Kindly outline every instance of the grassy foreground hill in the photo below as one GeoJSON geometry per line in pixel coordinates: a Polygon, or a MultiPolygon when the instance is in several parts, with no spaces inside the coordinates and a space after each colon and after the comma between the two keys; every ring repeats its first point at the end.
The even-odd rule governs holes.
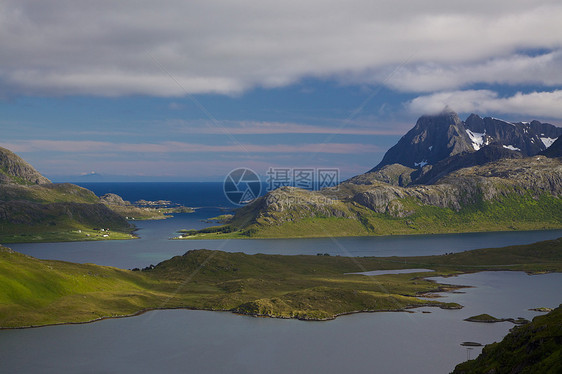
{"type": "Polygon", "coordinates": [[[0,328],[8,328],[91,321],[102,318],[129,315],[156,308],[185,308],[229,311],[252,315],[311,320],[331,319],[343,314],[359,312],[397,310],[425,305],[457,309],[458,305],[425,300],[417,297],[428,292],[448,290],[456,287],[431,282],[423,277],[489,270],[516,270],[532,272],[562,271],[562,238],[529,245],[477,250],[448,255],[413,257],[366,257],[253,255],[204,250],[195,250],[160,263],[156,267],[142,271],[131,271],[102,266],[36,259],[0,246],[0,328]],[[393,274],[370,276],[348,273],[392,269],[429,269],[435,271],[410,274],[393,274]]]}

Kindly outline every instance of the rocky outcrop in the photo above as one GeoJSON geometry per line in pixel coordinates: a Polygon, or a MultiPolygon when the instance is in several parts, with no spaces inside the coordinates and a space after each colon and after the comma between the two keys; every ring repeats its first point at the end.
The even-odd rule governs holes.
{"type": "Polygon", "coordinates": [[[416,170],[400,164],[392,164],[390,165],[386,165],[377,170],[356,176],[346,181],[347,182],[362,185],[369,185],[376,184],[376,182],[381,182],[396,186],[400,186],[402,187],[406,186],[412,182],[412,173],[416,170]]]}
{"type": "Polygon", "coordinates": [[[0,184],[9,184],[13,183],[18,184],[39,184],[50,183],[50,181],[42,175],[29,164],[14,153],[4,148],[0,147],[0,184]]]}
{"type": "Polygon", "coordinates": [[[123,200],[119,195],[112,193],[107,193],[100,197],[100,202],[107,205],[127,206],[131,206],[130,202],[123,200]]]}
{"type": "Polygon", "coordinates": [[[257,199],[253,202],[238,210],[231,223],[236,227],[243,228],[258,221],[263,224],[277,224],[287,222],[294,222],[305,218],[322,217],[332,217],[357,219],[356,215],[349,211],[342,202],[334,199],[329,195],[297,188],[293,187],[282,187],[267,194],[257,199]]]}

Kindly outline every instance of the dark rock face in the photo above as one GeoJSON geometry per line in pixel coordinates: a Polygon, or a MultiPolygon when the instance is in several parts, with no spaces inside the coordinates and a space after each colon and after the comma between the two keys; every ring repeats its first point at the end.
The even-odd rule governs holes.
{"type": "Polygon", "coordinates": [[[511,123],[490,117],[482,118],[472,113],[465,122],[466,129],[470,131],[474,134],[483,134],[482,138],[485,138],[486,143],[496,142],[514,150],[518,150],[526,156],[530,156],[535,155],[544,150],[550,145],[552,141],[562,134],[562,129],[546,123],[542,123],[538,121],[511,123]]]}
{"type": "Polygon", "coordinates": [[[504,147],[501,144],[495,143],[484,147],[475,152],[468,152],[452,156],[438,162],[434,165],[429,165],[417,172],[413,174],[413,184],[433,184],[443,177],[454,171],[471,166],[483,165],[489,162],[496,161],[502,159],[520,159],[524,156],[520,152],[511,150],[504,147]]]}
{"type": "Polygon", "coordinates": [[[379,170],[386,165],[399,164],[412,168],[417,168],[422,167],[427,164],[433,164],[447,157],[464,152],[468,152],[473,150],[469,139],[466,133],[464,125],[456,113],[450,111],[446,111],[437,115],[423,116],[419,118],[414,128],[401,138],[397,144],[388,150],[383,159],[371,172],[379,170]]]}
{"type": "MultiPolygon", "coordinates": [[[[562,134],[562,129],[550,124],[537,121],[512,123],[490,117],[482,118],[475,114],[471,114],[465,122],[461,121],[456,113],[448,110],[436,115],[424,116],[419,118],[414,128],[407,133],[394,147],[390,148],[378,165],[369,172],[379,171],[387,165],[400,164],[409,168],[421,169],[428,165],[435,165],[446,158],[465,153],[473,153],[491,144],[497,144],[509,150],[521,152],[522,156],[533,156],[546,149],[562,134]]],[[[473,161],[482,156],[470,159],[473,161]]],[[[498,158],[492,157],[489,161],[498,158]]],[[[486,158],[481,159],[486,162],[486,158]]]]}
{"type": "Polygon", "coordinates": [[[50,183],[50,181],[42,175],[29,164],[12,152],[4,148],[0,147],[0,184],[7,184],[11,183],[24,184],[41,184],[50,183]]]}

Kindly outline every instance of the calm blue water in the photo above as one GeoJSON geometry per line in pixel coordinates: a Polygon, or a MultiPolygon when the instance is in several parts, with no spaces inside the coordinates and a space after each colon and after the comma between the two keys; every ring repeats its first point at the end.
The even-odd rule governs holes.
{"type": "MultiPolygon", "coordinates": [[[[236,207],[227,198],[223,192],[223,182],[132,182],[128,183],[120,182],[104,182],[102,183],[75,183],[78,185],[93,191],[96,195],[100,196],[106,193],[114,193],[131,202],[134,202],[141,199],[153,201],[158,200],[168,200],[181,205],[193,207],[218,207],[231,208],[236,207]]],[[[262,193],[265,192],[265,183],[262,189],[262,193]]]]}
{"type": "Polygon", "coordinates": [[[226,205],[221,183],[92,183],[81,185],[92,190],[99,195],[110,192],[116,193],[132,202],[140,199],[155,200],[163,199],[190,206],[200,206],[195,213],[179,214],[170,219],[153,221],[137,221],[139,240],[87,242],[10,244],[9,246],[18,251],[41,259],[55,259],[83,263],[92,263],[123,268],[145,267],[184,253],[189,250],[202,248],[252,254],[259,253],[292,255],[326,253],[345,256],[411,256],[441,254],[480,248],[524,244],[561,237],[562,230],[519,232],[505,232],[403,236],[291,239],[205,240],[168,240],[176,235],[179,229],[198,229],[212,225],[204,220],[226,212],[234,207],[226,205]],[[198,199],[205,203],[197,204],[198,199]]]}

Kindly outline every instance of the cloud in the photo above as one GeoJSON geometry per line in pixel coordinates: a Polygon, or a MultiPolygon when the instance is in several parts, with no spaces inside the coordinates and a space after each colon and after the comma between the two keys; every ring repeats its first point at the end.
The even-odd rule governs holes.
{"type": "Polygon", "coordinates": [[[512,96],[508,97],[500,97],[496,92],[489,90],[467,90],[463,91],[456,91],[444,92],[418,97],[414,99],[407,104],[408,109],[415,113],[428,113],[437,112],[448,106],[459,112],[496,113],[502,113],[535,116],[542,118],[562,118],[562,90],[557,90],[549,92],[539,92],[523,93],[519,92],[512,96]]]}
{"type": "Polygon", "coordinates": [[[45,151],[80,153],[95,152],[155,153],[241,153],[245,154],[262,153],[278,153],[303,154],[317,153],[340,154],[359,154],[371,152],[381,152],[380,148],[376,145],[347,143],[323,143],[288,145],[284,144],[271,145],[245,144],[212,145],[178,142],[171,141],[159,143],[122,143],[70,140],[24,140],[7,143],[0,143],[0,145],[17,153],[45,151]]]}
{"type": "MultiPolygon", "coordinates": [[[[415,92],[428,92],[451,89],[477,83],[502,84],[514,85],[518,84],[550,86],[562,86],[562,49],[551,52],[533,56],[518,54],[505,57],[501,57],[473,64],[445,64],[425,63],[402,67],[386,83],[391,87],[402,91],[415,92]]],[[[373,80],[381,80],[380,75],[373,80]]]]}
{"type": "MultiPolygon", "coordinates": [[[[154,2],[131,0],[116,1],[100,0],[95,2],[60,0],[3,0],[0,16],[0,95],[30,94],[51,95],[71,95],[76,94],[114,96],[141,94],[161,96],[182,96],[188,93],[212,93],[235,94],[256,86],[275,87],[286,85],[307,77],[372,80],[403,89],[417,89],[443,70],[445,78],[439,89],[451,88],[466,81],[486,81],[512,59],[525,64],[525,56],[516,55],[517,51],[532,49],[559,50],[562,46],[562,4],[557,0],[527,1],[523,0],[473,1],[469,3],[440,0],[417,2],[402,0],[389,1],[353,0],[344,2],[317,0],[290,2],[247,0],[236,1],[212,0],[201,2],[174,0],[154,2]],[[426,78],[407,85],[408,75],[418,74],[426,68],[426,78]],[[466,79],[454,77],[457,67],[468,74],[466,79]],[[406,62],[403,73],[394,69],[406,62]]],[[[516,65],[502,77],[503,82],[521,82],[516,65]]],[[[554,60],[547,67],[560,62],[559,52],[555,52],[554,60]]],[[[543,69],[537,82],[543,82],[548,69],[543,69]]],[[[538,64],[540,59],[529,59],[528,64],[538,64]]]]}

